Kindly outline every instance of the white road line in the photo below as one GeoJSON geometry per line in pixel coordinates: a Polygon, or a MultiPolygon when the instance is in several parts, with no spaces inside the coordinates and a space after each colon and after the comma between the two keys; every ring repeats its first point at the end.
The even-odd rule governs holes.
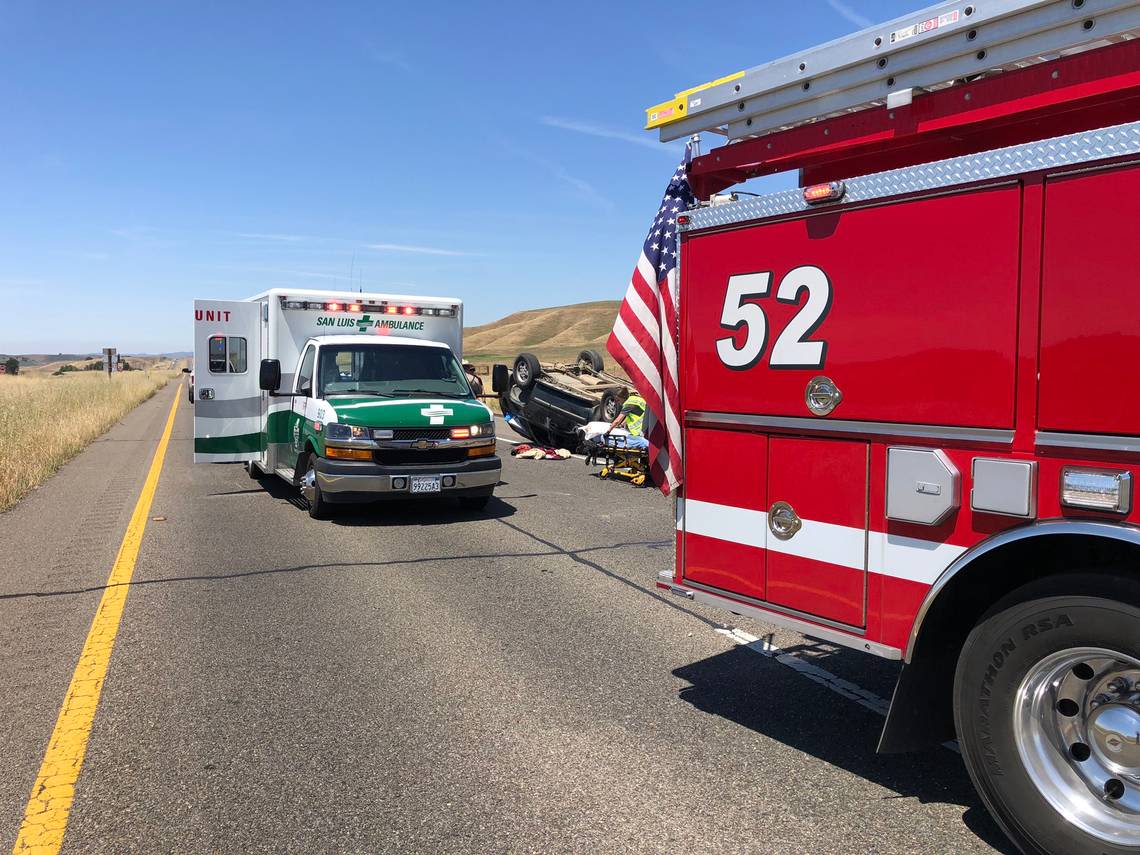
{"type": "MultiPolygon", "coordinates": [[[[792,669],[802,676],[884,717],[888,714],[890,704],[887,700],[818,666],[782,649],[764,638],[758,638],[739,629],[716,628],[716,632],[724,636],[737,645],[742,646],[792,669]]],[[[956,753],[961,752],[956,741],[943,742],[944,747],[956,753]]]]}

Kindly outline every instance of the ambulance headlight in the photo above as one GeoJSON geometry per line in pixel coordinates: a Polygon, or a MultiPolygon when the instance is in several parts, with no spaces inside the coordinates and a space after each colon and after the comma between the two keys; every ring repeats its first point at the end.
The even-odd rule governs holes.
{"type": "Polygon", "coordinates": [[[338,423],[332,423],[325,426],[325,435],[326,439],[339,441],[347,441],[357,439],[369,439],[369,431],[365,428],[338,423]]]}
{"type": "Polygon", "coordinates": [[[495,435],[495,427],[493,422],[489,422],[484,424],[471,425],[469,429],[471,438],[482,437],[490,437],[495,435]]]}

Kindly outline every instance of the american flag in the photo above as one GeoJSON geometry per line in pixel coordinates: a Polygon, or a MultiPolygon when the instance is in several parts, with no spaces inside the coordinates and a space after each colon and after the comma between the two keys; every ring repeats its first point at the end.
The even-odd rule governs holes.
{"type": "Polygon", "coordinates": [[[693,155],[691,142],[686,145],[684,157],[671,179],[659,209],[647,236],[607,345],[608,350],[628,374],[647,403],[646,429],[653,480],[667,496],[681,483],[681,438],[676,337],[677,328],[679,244],[676,217],[695,202],[687,178],[687,168],[693,155]]]}

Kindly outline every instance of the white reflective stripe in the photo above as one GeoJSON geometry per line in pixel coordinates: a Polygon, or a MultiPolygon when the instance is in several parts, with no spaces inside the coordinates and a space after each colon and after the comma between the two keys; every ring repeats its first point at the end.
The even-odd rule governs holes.
{"type": "Polygon", "coordinates": [[[863,571],[865,563],[865,533],[862,529],[803,519],[801,528],[791,539],[781,540],[773,535],[767,538],[767,547],[770,551],[823,562],[863,571]]]}
{"type": "Polygon", "coordinates": [[[766,512],[688,499],[685,502],[684,515],[685,531],[691,533],[737,543],[764,548],[767,531],[767,516],[766,512]]]}
{"type": "Polygon", "coordinates": [[[770,550],[774,552],[859,570],[864,568],[864,549],[870,572],[928,585],[933,584],[945,568],[966,551],[964,546],[872,531],[867,536],[863,529],[804,519],[800,531],[789,540],[781,540],[769,534],[765,512],[691,499],[678,501],[677,527],[691,533],[770,550]]]}
{"type": "Polygon", "coordinates": [[[935,581],[946,567],[966,551],[966,547],[942,542],[930,541],[879,532],[870,532],[869,559],[872,571],[894,577],[929,585],[935,581]]]}
{"type": "Polygon", "coordinates": [[[196,434],[197,438],[207,438],[233,436],[263,432],[264,427],[264,421],[261,416],[233,418],[222,417],[216,418],[205,417],[196,415],[197,429],[196,434]]]}

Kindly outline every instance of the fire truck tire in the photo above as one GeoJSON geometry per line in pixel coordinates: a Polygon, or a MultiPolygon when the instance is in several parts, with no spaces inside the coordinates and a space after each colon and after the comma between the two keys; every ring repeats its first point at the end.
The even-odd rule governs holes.
{"type": "Polygon", "coordinates": [[[1140,581],[1097,573],[1049,577],[1014,591],[986,613],[970,633],[959,656],[954,685],[954,717],[965,764],[983,802],[1008,835],[1026,855],[1117,855],[1140,852],[1140,819],[1130,808],[1140,801],[1140,653],[1140,581]]]}
{"type": "Polygon", "coordinates": [[[518,355],[513,366],[514,383],[525,390],[530,388],[541,374],[541,366],[537,357],[531,353],[524,352],[518,355]]]}
{"type": "Polygon", "coordinates": [[[597,372],[603,372],[605,367],[604,359],[598,351],[593,349],[582,350],[578,355],[577,360],[577,365],[581,368],[585,367],[597,372]]]}

